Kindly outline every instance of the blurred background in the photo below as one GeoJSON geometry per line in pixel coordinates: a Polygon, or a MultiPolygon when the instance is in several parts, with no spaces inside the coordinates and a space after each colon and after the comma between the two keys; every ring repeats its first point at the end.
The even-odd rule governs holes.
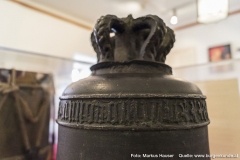
{"type": "MultiPolygon", "coordinates": [[[[89,67],[96,62],[96,55],[90,43],[90,35],[97,19],[102,15],[111,14],[121,17],[125,17],[130,14],[135,18],[149,14],[153,14],[162,18],[167,25],[175,31],[176,43],[167,58],[166,64],[170,65],[173,69],[173,74],[178,77],[196,83],[207,97],[207,102],[209,115],[211,122],[209,126],[209,134],[211,154],[240,154],[240,138],[238,135],[240,132],[240,99],[239,95],[240,87],[240,0],[100,0],[73,0],[69,1],[63,0],[0,0],[0,68],[9,69],[15,68],[19,70],[46,73],[53,75],[55,94],[55,117],[57,114],[59,99],[64,89],[68,85],[73,82],[86,77],[91,74],[89,67]]],[[[53,117],[50,124],[50,134],[55,134],[55,139],[54,144],[57,144],[57,125],[53,117]]]]}

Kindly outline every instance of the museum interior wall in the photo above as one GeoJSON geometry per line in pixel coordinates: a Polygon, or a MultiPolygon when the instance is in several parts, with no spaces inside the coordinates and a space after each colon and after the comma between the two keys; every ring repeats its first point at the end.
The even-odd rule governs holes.
{"type": "Polygon", "coordinates": [[[211,153],[218,153],[227,154],[231,152],[237,153],[240,149],[239,142],[240,144],[240,139],[238,135],[240,128],[239,124],[240,122],[240,112],[239,89],[238,91],[239,81],[236,79],[229,79],[225,80],[217,80],[197,82],[196,84],[202,89],[203,93],[208,96],[207,100],[209,116],[211,117],[211,126],[209,126],[209,133],[210,145],[211,153]]]}
{"type": "Polygon", "coordinates": [[[221,45],[231,44],[232,58],[235,59],[240,58],[240,50],[239,52],[240,44],[239,46],[240,36],[239,38],[240,31],[238,28],[240,27],[240,23],[238,21],[240,15],[236,14],[228,17],[227,19],[215,23],[204,25],[199,25],[185,29],[181,30],[175,32],[176,36],[176,42],[173,49],[169,55],[167,61],[167,63],[174,67],[178,67],[199,64],[208,63],[209,61],[208,52],[208,48],[221,45]],[[181,58],[184,56],[189,58],[185,59],[181,58]],[[183,59],[180,61],[177,59],[183,59]]]}
{"type": "Polygon", "coordinates": [[[0,46],[5,47],[36,53],[41,53],[43,54],[56,56],[58,57],[73,58],[75,53],[77,52],[95,56],[94,52],[89,41],[89,36],[91,31],[66,22],[34,10],[9,1],[0,1],[0,16],[1,20],[0,25],[1,25],[0,32],[1,35],[0,40],[0,46]]]}
{"type": "MultiPolygon", "coordinates": [[[[183,79],[196,83],[207,97],[207,102],[210,121],[209,130],[210,152],[214,154],[240,154],[240,140],[239,136],[240,128],[240,45],[240,22],[239,24],[240,14],[236,14],[230,16],[226,19],[216,23],[204,25],[198,25],[175,31],[176,41],[173,49],[167,57],[166,64],[172,66],[174,75],[183,79]],[[232,58],[224,61],[214,62],[209,61],[208,49],[211,47],[230,44],[232,58]]],[[[96,56],[91,46],[90,39],[91,30],[67,22],[10,1],[0,1],[0,68],[10,69],[14,68],[18,70],[48,73],[53,76],[55,92],[54,105],[55,103],[55,116],[56,118],[59,101],[59,97],[63,92],[64,88],[74,81],[86,77],[91,74],[88,68],[96,62],[96,56]]],[[[58,128],[53,117],[49,126],[51,134],[55,134],[55,142],[57,145],[57,132],[58,128]]]]}

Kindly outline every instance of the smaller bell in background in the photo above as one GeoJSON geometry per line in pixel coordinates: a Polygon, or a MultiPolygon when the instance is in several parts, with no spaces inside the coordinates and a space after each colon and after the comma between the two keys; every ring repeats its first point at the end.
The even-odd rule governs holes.
{"type": "MultiPolygon", "coordinates": [[[[107,15],[101,17],[97,22],[91,37],[92,44],[97,54],[98,59],[98,63],[91,67],[92,75],[87,78],[78,81],[68,86],[59,100],[61,100],[58,113],[59,135],[58,153],[57,156],[58,160],[97,160],[101,159],[108,160],[119,160],[135,158],[142,159],[146,158],[171,159],[184,159],[179,155],[195,154],[204,155],[209,154],[208,132],[207,126],[209,122],[205,97],[196,85],[172,76],[172,68],[165,64],[166,56],[170,51],[175,41],[175,37],[173,31],[158,17],[153,15],[149,15],[135,19],[130,15],[126,18],[119,18],[113,15],[107,15]],[[109,35],[114,31],[114,37],[109,35]]],[[[199,159],[209,160],[209,157],[203,157],[199,159]]]]}
{"type": "Polygon", "coordinates": [[[52,145],[49,141],[49,125],[50,117],[53,118],[54,116],[49,114],[54,113],[53,100],[54,96],[53,77],[49,74],[32,72],[16,70],[0,69],[0,160],[50,160],[52,155],[52,145]]]}

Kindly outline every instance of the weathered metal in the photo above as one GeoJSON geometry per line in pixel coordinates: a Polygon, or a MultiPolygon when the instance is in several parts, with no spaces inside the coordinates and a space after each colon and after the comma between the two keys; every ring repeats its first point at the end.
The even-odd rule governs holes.
{"type": "MultiPolygon", "coordinates": [[[[131,15],[126,18],[121,18],[111,15],[107,15],[101,17],[97,22],[91,37],[92,44],[97,54],[98,59],[98,63],[91,67],[92,75],[68,86],[60,98],[60,103],[57,121],[59,125],[58,160],[64,160],[68,159],[75,160],[93,160],[97,159],[112,160],[112,159],[119,160],[135,158],[142,159],[149,156],[161,159],[182,159],[183,156],[198,154],[209,154],[208,134],[207,127],[209,121],[205,99],[205,97],[196,85],[172,76],[172,69],[168,65],[164,64],[166,56],[170,51],[175,41],[175,37],[173,31],[168,27],[164,23],[159,17],[152,15],[133,19],[131,15]],[[110,36],[111,31],[116,35],[110,36]]],[[[205,160],[210,158],[204,157],[205,160]]]]}

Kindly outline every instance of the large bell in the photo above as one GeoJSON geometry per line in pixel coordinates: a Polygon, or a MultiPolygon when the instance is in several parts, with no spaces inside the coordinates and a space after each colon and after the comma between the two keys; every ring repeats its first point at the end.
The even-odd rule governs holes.
{"type": "Polygon", "coordinates": [[[175,37],[173,31],[168,27],[164,23],[159,17],[152,15],[133,19],[131,15],[126,18],[121,18],[111,15],[107,15],[101,17],[97,22],[91,37],[92,44],[97,54],[98,59],[98,63],[91,67],[92,75],[87,78],[78,81],[68,86],[60,98],[60,103],[58,115],[59,133],[59,139],[57,160],[123,160],[135,158],[142,159],[147,158],[170,159],[184,159],[188,158],[209,160],[209,156],[208,127],[209,121],[205,99],[205,97],[196,85],[172,76],[172,69],[168,65],[164,64],[166,56],[170,51],[175,41],[175,37]],[[109,36],[113,34],[109,34],[113,32],[115,36],[109,36]]]}

